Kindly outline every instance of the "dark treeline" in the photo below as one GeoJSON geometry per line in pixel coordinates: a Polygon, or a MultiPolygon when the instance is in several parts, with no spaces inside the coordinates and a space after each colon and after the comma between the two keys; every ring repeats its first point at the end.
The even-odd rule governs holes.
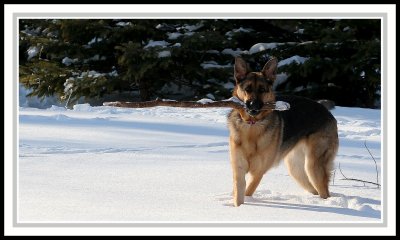
{"type": "Polygon", "coordinates": [[[20,19],[19,24],[19,82],[31,91],[30,95],[39,97],[56,96],[62,101],[70,105],[78,101],[99,102],[105,99],[112,100],[151,100],[157,97],[163,98],[193,100],[204,98],[223,99],[230,97],[234,83],[233,76],[233,64],[235,56],[241,56],[247,60],[254,71],[259,70],[272,55],[279,59],[278,78],[274,88],[278,92],[305,96],[315,99],[329,99],[335,101],[337,105],[376,108],[380,108],[381,66],[381,24],[379,19],[295,19],[288,20],[272,19],[91,19],[20,19]]]}

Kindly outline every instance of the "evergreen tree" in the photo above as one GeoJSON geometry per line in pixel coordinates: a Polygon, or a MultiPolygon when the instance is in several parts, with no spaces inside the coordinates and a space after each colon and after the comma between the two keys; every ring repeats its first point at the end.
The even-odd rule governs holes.
{"type": "Polygon", "coordinates": [[[299,37],[306,41],[305,44],[299,44],[290,49],[286,49],[281,53],[286,56],[295,55],[299,55],[309,58],[305,63],[300,65],[294,64],[283,67],[279,70],[289,73],[290,75],[286,83],[277,88],[284,92],[292,92],[297,88],[296,94],[310,97],[316,99],[326,98],[334,100],[338,105],[345,106],[376,107],[376,102],[380,95],[380,81],[381,77],[380,72],[381,61],[380,56],[381,49],[380,34],[380,20],[353,20],[312,20],[300,23],[299,27],[302,33],[299,37]]]}
{"type": "Polygon", "coordinates": [[[232,74],[234,57],[241,56],[249,62],[254,71],[258,71],[272,55],[280,61],[278,72],[282,77],[276,85],[276,91],[284,93],[292,93],[316,99],[326,98],[334,100],[338,105],[347,106],[376,107],[376,101],[379,97],[380,81],[380,20],[368,19],[294,19],[288,20],[276,19],[26,19],[21,19],[19,23],[20,35],[19,49],[20,83],[32,90],[31,96],[45,97],[54,95],[70,105],[78,101],[89,101],[114,95],[116,100],[149,100],[157,97],[179,99],[196,99],[205,97],[217,99],[230,97],[234,82],[232,74]],[[121,93],[130,93],[128,99],[121,99],[121,93]]]}

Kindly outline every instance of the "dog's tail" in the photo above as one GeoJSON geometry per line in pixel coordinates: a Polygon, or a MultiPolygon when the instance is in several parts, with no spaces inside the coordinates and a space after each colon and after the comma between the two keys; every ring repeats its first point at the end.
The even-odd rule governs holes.
{"type": "Polygon", "coordinates": [[[317,102],[324,106],[326,109],[331,110],[335,108],[335,102],[331,100],[323,99],[322,100],[318,100],[317,102]]]}

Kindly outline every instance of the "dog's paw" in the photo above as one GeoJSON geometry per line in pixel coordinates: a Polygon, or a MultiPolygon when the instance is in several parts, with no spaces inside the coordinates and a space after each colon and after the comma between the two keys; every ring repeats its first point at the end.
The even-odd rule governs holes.
{"type": "Polygon", "coordinates": [[[235,207],[239,207],[240,205],[244,203],[244,200],[233,199],[235,200],[233,202],[235,207]]]}

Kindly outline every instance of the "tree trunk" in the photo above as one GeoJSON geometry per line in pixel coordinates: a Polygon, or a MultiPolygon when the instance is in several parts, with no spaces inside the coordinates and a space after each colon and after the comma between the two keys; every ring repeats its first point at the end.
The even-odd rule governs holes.
{"type": "Polygon", "coordinates": [[[150,99],[150,91],[148,81],[146,79],[142,79],[139,84],[139,92],[141,100],[142,101],[149,101],[150,99]]]}

